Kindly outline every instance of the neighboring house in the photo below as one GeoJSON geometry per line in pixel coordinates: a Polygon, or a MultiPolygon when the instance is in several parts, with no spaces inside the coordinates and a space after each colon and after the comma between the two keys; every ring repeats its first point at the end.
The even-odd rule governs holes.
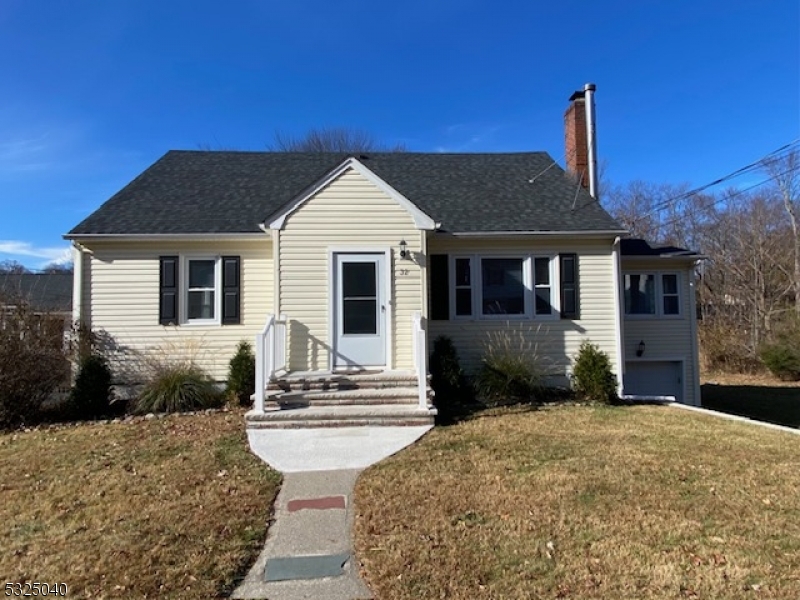
{"type": "MultiPolygon", "coordinates": [[[[387,415],[404,424],[429,423],[433,414],[428,405],[426,359],[435,337],[451,336],[468,371],[478,369],[488,337],[505,333],[524,347],[534,348],[565,384],[581,341],[590,340],[608,354],[623,392],[675,396],[681,401],[699,405],[694,335],[693,254],[661,253],[647,246],[620,240],[626,233],[582,186],[586,179],[564,172],[547,153],[469,154],[372,153],[360,154],[170,151],[70,232],[75,254],[75,285],[81,292],[73,315],[114,341],[120,363],[168,344],[172,353],[189,352],[217,380],[225,380],[228,362],[241,339],[257,341],[259,386],[251,423],[269,427],[282,420],[298,426],[298,410],[264,412],[263,390],[269,383],[271,398],[290,406],[301,404],[327,424],[346,424],[387,415]],[[663,389],[647,387],[657,377],[663,379],[663,389]]],[[[587,161],[583,95],[576,93],[566,114],[568,170],[583,175],[587,161]]]]}
{"type": "Polygon", "coordinates": [[[65,332],[70,329],[72,322],[73,276],[71,272],[55,273],[0,273],[0,307],[5,312],[16,309],[16,303],[21,300],[26,303],[35,314],[51,322],[58,323],[60,328],[65,332]]]}

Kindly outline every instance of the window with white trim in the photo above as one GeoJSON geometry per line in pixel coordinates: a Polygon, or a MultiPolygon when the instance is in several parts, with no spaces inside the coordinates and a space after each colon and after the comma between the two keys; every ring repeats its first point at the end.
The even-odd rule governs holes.
{"type": "Polygon", "coordinates": [[[472,259],[468,257],[457,257],[454,261],[455,282],[454,280],[455,312],[455,316],[468,316],[472,315],[472,297],[473,293],[472,286],[472,259]]]}
{"type": "Polygon", "coordinates": [[[630,272],[624,274],[624,307],[626,316],[654,317],[659,316],[680,316],[680,279],[677,273],[630,272]]]}
{"type": "Polygon", "coordinates": [[[218,323],[220,319],[220,308],[219,303],[221,292],[220,262],[218,258],[201,257],[186,257],[185,262],[185,281],[183,298],[185,309],[185,323],[218,323]]]}
{"type": "Polygon", "coordinates": [[[664,315],[680,315],[680,304],[678,280],[678,275],[674,273],[669,274],[662,274],[661,278],[662,284],[662,306],[664,315]]]}
{"type": "Polygon", "coordinates": [[[558,288],[558,256],[509,256],[468,256],[451,256],[450,269],[450,314],[457,319],[532,318],[551,318],[560,316],[558,288]]]}

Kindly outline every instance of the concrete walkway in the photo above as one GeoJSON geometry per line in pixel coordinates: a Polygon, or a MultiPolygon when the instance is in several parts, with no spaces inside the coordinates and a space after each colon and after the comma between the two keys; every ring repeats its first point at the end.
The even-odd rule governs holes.
{"type": "Polygon", "coordinates": [[[277,600],[324,599],[339,600],[356,600],[373,598],[370,592],[359,576],[357,563],[352,554],[352,528],[354,517],[352,503],[353,489],[360,470],[329,470],[325,471],[310,471],[285,474],[282,487],[276,500],[274,518],[264,550],[242,584],[234,592],[231,598],[251,598],[277,600]]]}
{"type": "Polygon", "coordinates": [[[273,519],[263,551],[243,582],[233,593],[232,598],[283,600],[318,599],[335,600],[359,600],[372,598],[371,592],[359,576],[357,559],[353,555],[352,529],[354,518],[352,499],[356,480],[363,469],[410,445],[427,432],[431,427],[361,426],[357,427],[257,430],[247,430],[251,450],[271,466],[283,473],[283,484],[275,502],[273,519]]]}

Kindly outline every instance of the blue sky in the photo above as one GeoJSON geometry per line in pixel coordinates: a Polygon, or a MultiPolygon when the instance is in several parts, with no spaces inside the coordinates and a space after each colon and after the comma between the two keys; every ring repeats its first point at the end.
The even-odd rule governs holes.
{"type": "Polygon", "coordinates": [[[797,0],[556,1],[406,0],[402,2],[295,0],[289,3],[268,1],[144,0],[86,1],[2,0],[0,14],[0,228],[0,261],[14,259],[34,269],[64,256],[66,232],[169,149],[226,148],[262,150],[272,141],[276,130],[298,135],[313,127],[351,127],[366,130],[387,144],[403,143],[410,151],[503,151],[546,150],[563,165],[563,115],[569,95],[588,81],[596,82],[599,156],[606,165],[606,179],[618,184],[634,179],[701,185],[756,159],[800,136],[800,9],[797,0]]]}

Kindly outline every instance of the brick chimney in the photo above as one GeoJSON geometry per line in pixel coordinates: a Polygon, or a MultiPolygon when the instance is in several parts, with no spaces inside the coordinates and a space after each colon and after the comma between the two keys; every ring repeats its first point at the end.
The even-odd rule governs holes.
{"type": "Polygon", "coordinates": [[[564,115],[565,135],[565,150],[567,171],[576,178],[580,177],[581,185],[585,188],[589,188],[589,170],[585,98],[584,91],[577,91],[569,98],[570,104],[564,115]]]}

